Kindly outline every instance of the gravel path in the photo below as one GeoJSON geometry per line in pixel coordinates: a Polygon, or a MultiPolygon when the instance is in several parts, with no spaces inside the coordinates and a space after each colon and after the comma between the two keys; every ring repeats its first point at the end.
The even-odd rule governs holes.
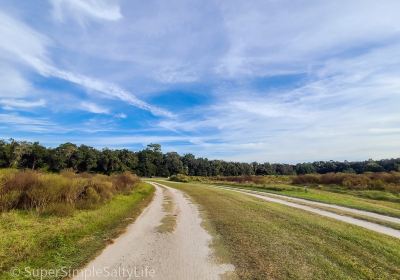
{"type": "Polygon", "coordinates": [[[133,224],[128,227],[125,233],[118,238],[110,245],[96,258],[85,267],[74,279],[172,279],[176,280],[199,279],[220,279],[224,274],[235,270],[232,264],[217,264],[209,245],[212,238],[201,225],[202,220],[198,209],[181,191],[159,184],[151,183],[156,189],[154,199],[133,224]]]}
{"type": "Polygon", "coordinates": [[[240,188],[235,188],[223,186],[217,186],[219,187],[227,189],[239,190],[251,193],[259,194],[267,196],[279,198],[292,201],[305,203],[309,205],[321,206],[326,208],[330,208],[344,211],[373,218],[389,222],[396,223],[400,224],[400,218],[393,217],[380,214],[363,210],[361,210],[332,204],[317,202],[305,199],[298,198],[282,195],[264,192],[256,191],[240,188]]]}
{"type": "MultiPolygon", "coordinates": [[[[266,201],[273,202],[300,209],[327,217],[331,218],[351,224],[359,226],[373,231],[391,236],[396,238],[400,238],[400,230],[395,229],[367,221],[343,215],[336,214],[325,210],[323,210],[300,204],[299,204],[275,197],[271,197],[270,194],[251,191],[245,191],[234,188],[226,187],[214,186],[212,187],[223,189],[230,191],[236,192],[255,197],[259,198],[266,201]]],[[[321,203],[318,204],[328,207],[333,205],[321,203]]],[[[307,199],[303,201],[309,202],[307,199]]],[[[288,197],[282,196],[286,199],[288,197]]],[[[363,211],[369,213],[371,212],[363,211]]]]}

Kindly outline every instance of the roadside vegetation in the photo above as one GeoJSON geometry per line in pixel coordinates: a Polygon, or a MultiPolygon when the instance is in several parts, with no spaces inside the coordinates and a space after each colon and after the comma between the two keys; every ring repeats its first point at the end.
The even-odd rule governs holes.
{"type": "Polygon", "coordinates": [[[170,181],[185,182],[196,182],[206,184],[215,184],[273,193],[316,201],[344,206],[352,208],[374,212],[396,217],[400,217],[400,192],[399,173],[390,173],[347,174],[336,174],[289,176],[252,176],[230,177],[198,177],[179,175],[170,177],[170,181]],[[306,178],[314,178],[312,183],[304,183],[306,178]],[[375,182],[370,186],[367,184],[375,181],[380,182],[378,188],[372,188],[378,186],[375,182]],[[340,182],[352,182],[353,186],[349,183],[344,185],[340,182]],[[358,186],[356,182],[361,182],[358,186]],[[366,182],[364,186],[362,182],[366,182]]]}
{"type": "Polygon", "coordinates": [[[33,210],[41,214],[67,216],[72,214],[75,209],[89,209],[94,208],[108,201],[115,195],[129,193],[141,182],[137,176],[127,172],[110,176],[84,173],[79,175],[69,171],[65,171],[58,174],[43,173],[37,171],[25,170],[19,171],[11,169],[0,170],[0,211],[3,212],[14,209],[33,210]]]}
{"type": "MultiPolygon", "coordinates": [[[[34,184],[18,193],[19,199],[14,199],[12,204],[4,204],[8,207],[0,213],[0,279],[32,279],[25,271],[26,266],[32,269],[76,269],[81,267],[116,237],[140,214],[142,209],[150,202],[154,190],[152,186],[146,183],[140,182],[135,177],[133,186],[128,179],[131,175],[118,175],[108,178],[97,175],[87,175],[64,174],[60,175],[48,174],[36,174],[24,172],[6,171],[21,176],[31,176],[38,185],[34,184]],[[31,192],[35,193],[35,185],[40,190],[49,186],[40,182],[52,183],[51,188],[56,188],[55,192],[45,188],[46,198],[48,193],[56,195],[44,204],[40,204],[30,196],[31,192]],[[62,205],[71,205],[66,212],[62,205]]],[[[6,182],[14,182],[20,180],[8,174],[6,182]]],[[[62,273],[58,276],[52,276],[45,279],[62,279],[62,273]]]]}
{"type": "Polygon", "coordinates": [[[255,198],[224,190],[208,187],[203,183],[177,183],[164,181],[161,183],[183,190],[188,194],[201,206],[205,216],[222,244],[232,262],[236,267],[236,272],[241,279],[400,279],[400,243],[396,239],[357,227],[285,206],[273,203],[266,203],[255,198]]]}

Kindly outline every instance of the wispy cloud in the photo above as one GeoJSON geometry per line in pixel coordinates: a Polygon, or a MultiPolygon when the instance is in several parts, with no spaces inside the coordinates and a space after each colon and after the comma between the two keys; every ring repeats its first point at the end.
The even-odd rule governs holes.
{"type": "Polygon", "coordinates": [[[43,72],[44,74],[62,79],[82,86],[87,89],[95,90],[99,93],[103,94],[103,97],[110,98],[115,98],[124,101],[130,105],[132,105],[141,109],[149,111],[154,114],[157,115],[169,117],[173,117],[174,115],[166,110],[160,108],[156,106],[151,105],[139,99],[133,95],[129,92],[113,84],[104,82],[81,75],[65,71],[49,66],[47,66],[43,72]]]}
{"type": "Polygon", "coordinates": [[[0,68],[0,97],[5,98],[18,98],[25,97],[31,89],[32,87],[29,81],[25,79],[17,69],[12,69],[14,68],[5,62],[0,68]]]}
{"type": "Polygon", "coordinates": [[[38,118],[32,117],[22,116],[18,114],[4,114],[0,113],[0,123],[6,126],[7,129],[13,129],[18,131],[33,132],[44,132],[49,131],[56,128],[56,125],[47,119],[45,118],[38,118]]]}
{"type": "Polygon", "coordinates": [[[109,114],[110,112],[111,111],[107,108],[101,106],[97,104],[85,101],[82,101],[79,105],[79,107],[83,110],[93,113],[98,114],[109,114]]]}
{"type": "Polygon", "coordinates": [[[27,101],[29,100],[11,99],[0,99],[0,105],[2,105],[3,109],[10,110],[22,108],[28,109],[31,108],[39,107],[43,107],[46,105],[46,101],[42,99],[31,101],[33,100],[27,101]]]}
{"type": "Polygon", "coordinates": [[[66,17],[71,17],[77,20],[82,24],[84,20],[86,18],[101,20],[114,21],[121,19],[122,15],[117,1],[101,0],[50,0],[53,9],[52,13],[54,18],[59,21],[64,21],[66,17]]]}
{"type": "MultiPolygon", "coordinates": [[[[360,159],[398,156],[400,87],[398,79],[400,74],[399,1],[389,0],[382,4],[372,0],[336,1],[204,1],[111,1],[53,0],[43,16],[24,22],[4,12],[0,13],[0,87],[1,105],[20,122],[29,120],[17,118],[28,112],[40,120],[51,119],[64,124],[57,139],[78,140],[97,145],[140,145],[150,142],[162,142],[166,149],[176,149],[180,152],[192,152],[202,156],[240,160],[298,161],[320,159],[360,159]],[[96,115],[80,113],[69,120],[68,115],[74,110],[83,110],[96,115]],[[45,100],[46,107],[34,106],[36,101],[45,100]],[[54,85],[54,80],[67,81],[68,88],[62,83],[54,85]],[[68,92],[73,98],[63,98],[61,92],[68,92]],[[58,98],[72,104],[55,104],[58,98]],[[50,91],[57,97],[45,96],[50,91]],[[132,106],[143,110],[130,110],[132,106]]],[[[30,2],[5,1],[22,9],[19,18],[31,16],[30,2]]],[[[0,126],[12,127],[3,117],[0,126]]]]}
{"type": "Polygon", "coordinates": [[[0,43],[0,49],[7,52],[11,55],[15,56],[16,59],[26,63],[43,75],[59,78],[79,85],[87,89],[97,91],[102,97],[121,99],[129,104],[157,115],[172,117],[173,114],[156,106],[153,106],[139,99],[129,92],[116,85],[82,75],[59,69],[52,65],[46,53],[47,45],[49,41],[46,37],[38,33],[23,23],[7,15],[0,13],[0,36],[2,39],[0,43]]]}

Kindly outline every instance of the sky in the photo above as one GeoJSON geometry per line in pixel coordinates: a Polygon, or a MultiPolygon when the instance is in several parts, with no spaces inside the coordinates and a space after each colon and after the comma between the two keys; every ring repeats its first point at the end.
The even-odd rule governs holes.
{"type": "Polygon", "coordinates": [[[160,143],[165,151],[194,154],[200,157],[248,162],[252,161],[293,163],[320,160],[361,160],[400,157],[400,0],[334,0],[330,1],[304,0],[218,1],[214,0],[147,0],[40,0],[24,1],[0,0],[0,138],[35,141],[51,147],[67,142],[90,145],[99,148],[126,148],[137,151],[150,143],[160,143]]]}

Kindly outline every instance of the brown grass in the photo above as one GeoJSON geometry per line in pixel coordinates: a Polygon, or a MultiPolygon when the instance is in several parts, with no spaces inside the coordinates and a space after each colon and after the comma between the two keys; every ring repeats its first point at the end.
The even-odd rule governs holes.
{"type": "Polygon", "coordinates": [[[78,174],[68,171],[63,172],[59,174],[51,174],[28,170],[15,172],[2,172],[0,176],[0,211],[7,211],[13,209],[33,209],[39,212],[66,215],[71,212],[71,209],[78,208],[88,209],[94,207],[99,204],[110,200],[116,194],[122,193],[124,194],[128,193],[140,182],[139,178],[135,175],[127,173],[109,176],[84,173],[85,174],[78,174]]]}
{"type": "Polygon", "coordinates": [[[349,189],[356,190],[383,190],[398,193],[400,193],[400,172],[392,172],[388,173],[384,172],[379,173],[350,174],[346,173],[329,173],[321,175],[315,174],[299,175],[292,178],[292,183],[302,185],[307,184],[316,185],[320,184],[327,185],[338,185],[349,189]]]}

